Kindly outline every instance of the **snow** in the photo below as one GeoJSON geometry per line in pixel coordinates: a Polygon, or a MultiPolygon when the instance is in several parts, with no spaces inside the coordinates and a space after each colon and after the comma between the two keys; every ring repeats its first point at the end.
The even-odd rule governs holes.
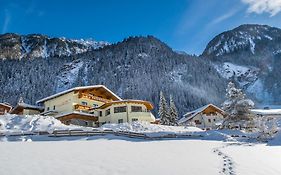
{"type": "Polygon", "coordinates": [[[227,79],[229,79],[233,77],[233,75],[242,86],[255,81],[257,79],[257,75],[259,71],[259,69],[255,67],[247,66],[242,66],[228,62],[225,62],[221,65],[214,65],[215,68],[221,76],[227,79]]]}
{"type": "Polygon", "coordinates": [[[264,37],[270,40],[273,40],[273,38],[268,35],[264,35],[264,37]]]}
{"type": "Polygon", "coordinates": [[[146,53],[142,52],[143,53],[139,53],[138,56],[139,57],[145,58],[150,56],[146,53]]]}
{"type": "Polygon", "coordinates": [[[63,70],[57,77],[58,85],[56,91],[56,92],[60,92],[66,89],[68,89],[73,85],[77,78],[79,70],[83,67],[84,63],[83,61],[77,61],[77,60],[74,62],[68,63],[64,65],[64,69],[63,70]]]}
{"type": "Polygon", "coordinates": [[[253,40],[251,39],[253,38],[249,38],[250,45],[250,49],[253,54],[255,53],[255,44],[253,40]]]}
{"type": "Polygon", "coordinates": [[[71,175],[86,175],[90,174],[107,175],[131,175],[158,174],[167,175],[174,174],[181,175],[190,174],[197,175],[206,174],[213,175],[218,174],[222,163],[219,157],[212,152],[212,149],[222,145],[222,142],[182,140],[158,141],[145,142],[133,140],[107,139],[95,139],[90,141],[69,141],[47,142],[8,142],[0,144],[0,149],[5,151],[1,152],[0,163],[1,175],[15,175],[19,174],[24,175],[36,174],[47,175],[51,174],[56,175],[66,174],[71,175]]]}
{"type": "Polygon", "coordinates": [[[281,118],[281,109],[252,109],[251,111],[254,113],[264,115],[279,115],[281,118]]]}
{"type": "Polygon", "coordinates": [[[273,99],[272,97],[264,87],[263,81],[260,79],[258,79],[247,88],[247,92],[248,92],[254,95],[259,101],[263,101],[264,104],[272,104],[271,99],[273,99]]]}
{"type": "Polygon", "coordinates": [[[133,122],[133,123],[109,124],[105,124],[98,129],[103,130],[123,131],[135,132],[139,133],[143,133],[149,136],[161,136],[171,134],[179,134],[177,135],[186,134],[191,134],[195,132],[200,132],[204,131],[199,128],[195,127],[191,127],[177,126],[179,127],[160,125],[152,124],[145,122],[133,122]]]}
{"type": "Polygon", "coordinates": [[[15,175],[19,174],[23,175],[36,174],[49,175],[47,174],[57,175],[66,174],[71,175],[104,174],[127,175],[159,174],[166,175],[175,174],[179,175],[190,174],[197,175],[206,174],[210,175],[225,174],[229,174],[230,170],[234,174],[261,175],[268,174],[273,175],[277,175],[281,174],[280,162],[281,146],[269,146],[265,144],[249,144],[234,142],[228,142],[200,140],[175,140],[145,141],[130,139],[111,137],[112,138],[91,137],[87,139],[73,140],[30,142],[1,142],[0,147],[1,151],[0,162],[1,175],[15,175]],[[224,168],[227,173],[222,173],[224,168]]]}
{"type": "MultiPolygon", "coordinates": [[[[91,39],[82,39],[76,40],[78,39],[72,39],[68,41],[70,41],[79,43],[85,45],[87,47],[93,47],[91,48],[96,49],[101,48],[105,46],[110,45],[110,43],[105,41],[94,41],[96,40],[89,38],[91,39]]],[[[80,51],[76,52],[78,53],[82,53],[83,51],[78,52],[80,51]]]]}
{"type": "Polygon", "coordinates": [[[281,173],[281,169],[280,165],[281,159],[281,147],[267,146],[264,144],[258,144],[254,145],[235,145],[229,146],[221,150],[224,152],[228,155],[230,155],[235,162],[236,173],[238,174],[257,175],[263,175],[267,174],[274,175],[280,175],[281,173]]]}
{"type": "Polygon", "coordinates": [[[77,129],[81,129],[82,128],[78,126],[70,125],[68,126],[63,124],[58,120],[50,116],[30,115],[23,115],[25,116],[17,115],[7,114],[5,115],[1,115],[0,118],[0,133],[8,134],[13,133],[22,133],[22,132],[26,133],[38,131],[46,131],[50,133],[51,132],[55,130],[77,129]]]}

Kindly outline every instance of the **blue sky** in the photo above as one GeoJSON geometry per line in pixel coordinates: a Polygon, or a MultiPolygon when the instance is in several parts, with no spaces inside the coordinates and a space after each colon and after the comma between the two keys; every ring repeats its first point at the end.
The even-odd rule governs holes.
{"type": "Polygon", "coordinates": [[[0,0],[0,33],[14,32],[21,34],[40,33],[48,35],[53,37],[80,38],[86,39],[90,38],[112,42],[120,41],[129,36],[142,35],[153,35],[163,41],[176,50],[182,50],[192,54],[200,54],[212,38],[223,31],[231,29],[245,23],[253,23],[266,24],[277,27],[281,27],[281,0],[137,0],[52,0],[0,0]]]}

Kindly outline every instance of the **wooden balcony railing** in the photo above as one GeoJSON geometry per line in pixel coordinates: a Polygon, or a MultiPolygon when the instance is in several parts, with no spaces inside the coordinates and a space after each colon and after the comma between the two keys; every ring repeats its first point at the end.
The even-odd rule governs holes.
{"type": "Polygon", "coordinates": [[[91,107],[79,104],[75,104],[74,107],[74,109],[79,111],[80,110],[84,111],[88,111],[92,108],[91,107]]]}
{"type": "Polygon", "coordinates": [[[106,99],[99,97],[89,94],[85,93],[79,93],[78,96],[78,98],[84,98],[92,100],[100,101],[106,103],[111,102],[111,100],[106,99]]]}

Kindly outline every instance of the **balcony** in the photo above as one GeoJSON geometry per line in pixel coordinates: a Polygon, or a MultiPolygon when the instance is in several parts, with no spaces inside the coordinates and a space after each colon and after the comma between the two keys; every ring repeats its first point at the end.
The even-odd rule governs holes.
{"type": "Polygon", "coordinates": [[[92,108],[91,107],[79,104],[75,104],[74,107],[75,110],[78,111],[88,111],[92,108]]]}
{"type": "Polygon", "coordinates": [[[78,96],[78,98],[84,98],[97,101],[102,101],[100,102],[107,103],[112,101],[110,100],[99,97],[86,93],[79,93],[78,96]]]}

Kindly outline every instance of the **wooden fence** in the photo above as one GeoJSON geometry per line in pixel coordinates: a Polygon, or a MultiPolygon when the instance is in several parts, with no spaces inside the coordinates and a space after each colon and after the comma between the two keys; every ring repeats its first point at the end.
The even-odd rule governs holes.
{"type": "Polygon", "coordinates": [[[0,137],[3,136],[22,136],[41,135],[45,135],[51,137],[62,137],[81,136],[102,136],[109,135],[122,136],[132,138],[153,140],[158,139],[163,139],[182,138],[195,138],[204,137],[201,135],[197,135],[187,134],[183,135],[171,134],[165,134],[167,135],[162,134],[157,136],[155,135],[151,135],[143,133],[139,133],[126,131],[121,131],[105,130],[99,131],[101,130],[91,130],[87,131],[81,130],[56,130],[52,132],[51,133],[43,131],[31,132],[21,132],[5,133],[0,133],[0,137]]]}

